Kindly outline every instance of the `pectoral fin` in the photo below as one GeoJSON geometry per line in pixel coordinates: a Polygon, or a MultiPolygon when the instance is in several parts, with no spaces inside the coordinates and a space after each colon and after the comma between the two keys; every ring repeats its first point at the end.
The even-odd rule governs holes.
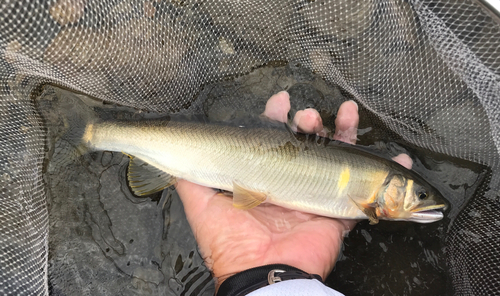
{"type": "Polygon", "coordinates": [[[135,195],[140,196],[148,195],[162,190],[176,183],[176,178],[138,158],[129,155],[131,158],[129,164],[127,176],[129,183],[129,185],[135,195]]]}
{"type": "Polygon", "coordinates": [[[367,204],[363,204],[350,197],[349,197],[354,204],[367,216],[369,220],[371,225],[377,224],[379,221],[377,214],[376,207],[377,205],[374,203],[367,204]]]}
{"type": "Polygon", "coordinates": [[[233,206],[240,209],[250,209],[257,206],[266,200],[267,196],[265,193],[254,191],[247,189],[240,185],[236,182],[233,182],[233,206]]]}

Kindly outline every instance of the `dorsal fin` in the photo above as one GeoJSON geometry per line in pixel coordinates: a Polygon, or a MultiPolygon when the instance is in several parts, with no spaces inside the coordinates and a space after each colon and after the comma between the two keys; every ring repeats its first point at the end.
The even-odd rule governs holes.
{"type": "Polygon", "coordinates": [[[140,196],[148,195],[162,190],[176,183],[176,178],[138,158],[129,155],[130,159],[127,176],[129,183],[129,185],[135,195],[140,196]]]}

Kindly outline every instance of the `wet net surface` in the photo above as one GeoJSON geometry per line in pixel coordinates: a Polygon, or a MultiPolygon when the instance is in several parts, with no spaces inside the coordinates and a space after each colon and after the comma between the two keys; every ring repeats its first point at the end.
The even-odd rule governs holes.
{"type": "MultiPolygon", "coordinates": [[[[107,295],[212,294],[211,277],[202,263],[179,202],[169,190],[146,201],[127,194],[121,178],[127,159],[120,154],[105,152],[89,154],[82,158],[57,155],[66,150],[63,143],[50,142],[57,130],[46,127],[52,118],[48,111],[65,94],[46,85],[52,85],[137,110],[156,112],[200,112],[219,121],[261,111],[269,95],[284,89],[292,93],[292,108],[316,107],[328,125],[342,100],[355,99],[360,105],[367,125],[375,128],[365,141],[369,145],[377,141],[403,143],[386,147],[389,151],[402,149],[419,155],[416,169],[438,180],[437,188],[449,194],[451,206],[447,221],[435,226],[394,226],[393,232],[361,225],[347,239],[345,251],[329,284],[347,294],[370,294],[371,288],[391,294],[417,294],[448,284],[440,293],[471,295],[498,293],[500,280],[498,171],[499,121],[500,28],[497,18],[475,1],[208,1],[131,1],[60,0],[56,1],[5,1],[0,4],[0,205],[0,292],[9,295],[107,295]],[[389,240],[390,235],[404,237],[421,243],[424,266],[416,259],[397,267],[388,254],[402,245],[389,240]],[[377,258],[387,273],[386,286],[375,286],[378,270],[358,259],[369,257],[363,247],[383,249],[377,258]],[[425,239],[426,235],[440,240],[439,246],[425,239]],[[438,280],[424,279],[430,270],[438,280]],[[133,213],[136,221],[123,221],[133,213]],[[347,277],[365,268],[362,275],[347,277]]],[[[407,248],[419,249],[409,241],[407,248]]]]}

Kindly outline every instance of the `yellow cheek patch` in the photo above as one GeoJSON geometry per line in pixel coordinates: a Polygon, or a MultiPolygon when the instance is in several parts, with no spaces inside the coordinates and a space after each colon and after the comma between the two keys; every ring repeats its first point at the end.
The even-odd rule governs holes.
{"type": "Polygon", "coordinates": [[[413,198],[409,198],[412,197],[414,183],[412,179],[408,179],[406,188],[405,197],[403,202],[403,206],[405,210],[413,207],[413,198]]]}
{"type": "Polygon", "coordinates": [[[339,192],[342,192],[347,186],[349,182],[350,178],[350,171],[348,167],[345,167],[342,171],[339,177],[338,184],[337,184],[339,192]]]}
{"type": "Polygon", "coordinates": [[[407,181],[407,185],[406,190],[408,192],[412,192],[413,190],[413,185],[414,183],[412,179],[408,179],[407,181]]]}

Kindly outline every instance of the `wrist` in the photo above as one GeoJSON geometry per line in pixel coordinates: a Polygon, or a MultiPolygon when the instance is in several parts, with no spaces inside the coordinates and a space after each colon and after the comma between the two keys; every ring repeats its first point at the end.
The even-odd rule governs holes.
{"type": "Polygon", "coordinates": [[[264,266],[279,265],[291,266],[297,269],[305,272],[311,274],[317,275],[319,278],[324,279],[328,276],[331,271],[333,267],[333,263],[331,266],[321,266],[317,265],[312,262],[308,261],[297,261],[293,260],[293,262],[277,263],[272,264],[250,265],[245,266],[245,264],[237,264],[240,268],[229,270],[226,269],[226,272],[220,273],[221,269],[212,271],[215,284],[215,290],[217,294],[217,292],[224,281],[233,276],[243,272],[264,266]]]}
{"type": "Polygon", "coordinates": [[[216,291],[216,296],[228,296],[245,295],[263,287],[279,282],[288,280],[299,279],[318,280],[322,283],[322,277],[316,274],[310,274],[297,268],[283,264],[272,264],[248,269],[243,271],[226,277],[219,282],[216,291]]]}
{"type": "Polygon", "coordinates": [[[225,281],[232,276],[233,276],[239,273],[240,272],[236,272],[228,274],[221,276],[217,276],[219,277],[214,276],[215,288],[215,290],[216,296],[218,292],[220,287],[224,281],[225,281]]]}

